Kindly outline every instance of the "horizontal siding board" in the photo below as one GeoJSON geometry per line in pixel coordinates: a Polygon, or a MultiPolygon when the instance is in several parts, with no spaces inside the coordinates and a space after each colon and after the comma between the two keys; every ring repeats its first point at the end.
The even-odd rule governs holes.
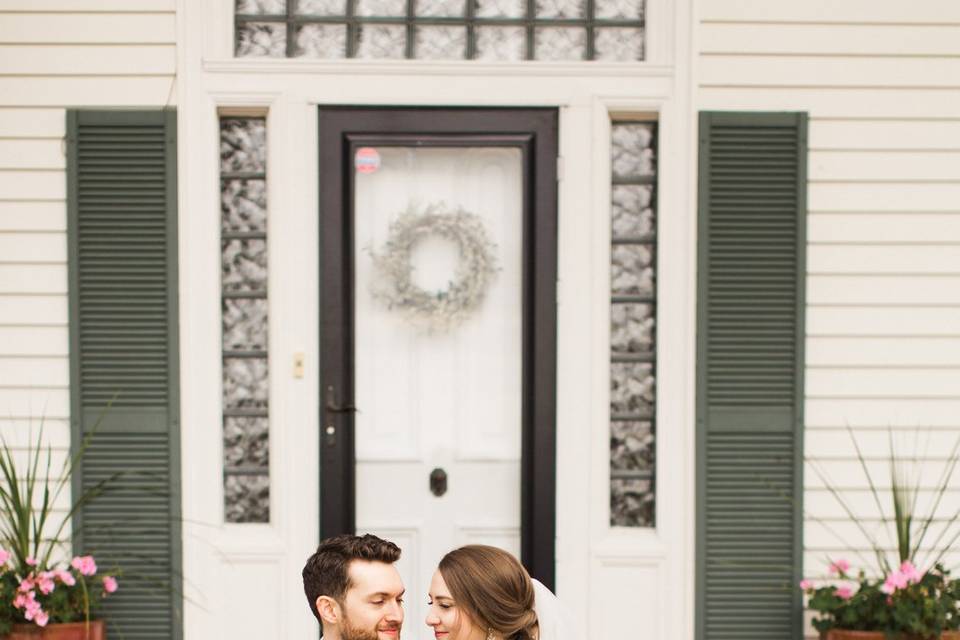
{"type": "Polygon", "coordinates": [[[845,336],[839,337],[816,337],[808,338],[806,347],[807,365],[811,367],[888,367],[892,368],[907,367],[960,367],[960,335],[953,338],[923,338],[905,339],[901,337],[888,337],[878,338],[845,336]]]}
{"type": "Polygon", "coordinates": [[[0,381],[15,381],[18,386],[57,387],[68,387],[70,383],[69,376],[69,361],[63,357],[34,357],[0,356],[0,381]]]}
{"type": "Polygon", "coordinates": [[[22,43],[48,44],[153,43],[174,44],[176,40],[175,15],[171,12],[137,13],[40,12],[36,13],[22,12],[11,12],[0,17],[0,41],[7,44],[22,43]]]}
{"type": "Polygon", "coordinates": [[[61,108],[29,108],[5,107],[0,109],[0,137],[7,138],[48,138],[61,139],[65,134],[65,110],[61,108]]]}
{"type": "Polygon", "coordinates": [[[816,86],[808,87],[792,85],[789,77],[785,75],[777,86],[759,87],[724,87],[702,86],[698,94],[698,104],[701,109],[736,110],[759,110],[784,111],[803,109],[820,118],[939,118],[956,119],[960,109],[960,91],[953,90],[877,88],[827,88],[816,86]]]}
{"type": "MultiPolygon", "coordinates": [[[[818,459],[815,464],[807,463],[807,490],[820,489],[829,491],[828,485],[844,491],[869,489],[869,483],[860,461],[854,457],[847,459],[818,459]],[[814,470],[818,468],[827,482],[814,470]]],[[[939,480],[950,465],[946,459],[931,458],[925,459],[919,469],[912,469],[920,474],[919,486],[928,491],[935,491],[939,486],[939,480]]],[[[877,490],[891,491],[889,460],[870,459],[864,462],[877,490]]],[[[855,506],[855,513],[869,513],[870,504],[865,505],[858,502],[855,506]]],[[[855,453],[851,447],[850,452],[855,453]]]]}
{"type": "Polygon", "coordinates": [[[0,294],[52,295],[50,294],[67,295],[67,273],[66,264],[49,265],[45,264],[6,264],[0,263],[0,294]]]}
{"type": "Polygon", "coordinates": [[[66,238],[64,234],[58,233],[30,233],[7,234],[0,235],[0,263],[65,263],[67,255],[66,238]]]}
{"type": "Polygon", "coordinates": [[[897,306],[889,307],[834,307],[810,306],[807,310],[807,336],[886,336],[919,337],[939,336],[960,337],[960,306],[940,308],[926,308],[919,312],[914,308],[897,306]]]}
{"type": "Polygon", "coordinates": [[[952,121],[904,120],[878,119],[864,120],[812,118],[810,130],[810,145],[812,150],[842,149],[847,150],[960,150],[960,118],[952,121]]]}
{"type": "Polygon", "coordinates": [[[67,302],[67,294],[63,293],[51,295],[47,294],[4,294],[0,291],[0,324],[8,326],[12,325],[23,326],[33,325],[44,326],[67,326],[68,319],[67,302]]]}
{"type": "Polygon", "coordinates": [[[907,397],[885,398],[808,398],[805,403],[805,414],[808,427],[833,428],[843,430],[847,426],[885,430],[890,427],[913,427],[954,430],[960,427],[960,398],[911,398],[907,397]]]}
{"type": "Polygon", "coordinates": [[[847,183],[813,183],[809,185],[809,201],[810,209],[816,211],[856,211],[873,210],[878,212],[911,210],[918,212],[935,212],[954,207],[960,200],[960,181],[946,183],[928,182],[903,182],[847,183]]]}
{"type": "Polygon", "coordinates": [[[66,194],[65,175],[63,170],[26,171],[7,170],[0,172],[0,200],[28,200],[32,199],[45,200],[63,200],[66,194]]]}
{"type": "Polygon", "coordinates": [[[878,369],[856,368],[852,367],[832,369],[812,368],[807,371],[807,393],[809,397],[907,397],[922,398],[927,397],[960,398],[960,369],[878,369]]]}
{"type": "Polygon", "coordinates": [[[0,232],[54,232],[65,233],[66,225],[66,202],[28,201],[0,201],[0,232]]]}
{"type": "Polygon", "coordinates": [[[960,55],[959,27],[955,25],[939,25],[915,26],[899,23],[885,25],[784,23],[759,25],[753,24],[724,24],[703,24],[699,31],[700,54],[733,53],[740,55],[763,54],[780,54],[784,55],[813,54],[820,56],[915,56],[960,55]]]}
{"type": "Polygon", "coordinates": [[[0,0],[0,11],[59,12],[145,12],[174,11],[176,7],[176,0],[0,0]]]}
{"type": "Polygon", "coordinates": [[[0,407],[4,407],[4,418],[10,420],[21,418],[30,418],[37,419],[41,417],[53,419],[69,419],[69,392],[68,388],[48,389],[28,388],[8,386],[0,386],[0,407]]]}
{"type": "Polygon", "coordinates": [[[700,57],[699,81],[706,85],[765,86],[786,84],[845,88],[887,86],[928,88],[933,87],[960,88],[960,56],[939,58],[904,57],[898,58],[869,57],[852,59],[847,57],[809,56],[725,55],[718,54],[700,57]]]}
{"type": "Polygon", "coordinates": [[[862,213],[849,214],[837,213],[811,213],[808,217],[809,240],[813,243],[960,243],[960,209],[954,213],[913,213],[909,212],[880,214],[862,213]]]}
{"type": "MultiPolygon", "coordinates": [[[[932,459],[947,459],[960,440],[960,428],[932,429],[915,426],[911,427],[890,427],[886,429],[862,429],[810,428],[805,433],[806,454],[810,458],[831,458],[852,459],[855,453],[852,447],[851,432],[865,458],[888,459],[890,455],[890,440],[892,436],[895,451],[904,453],[909,456],[917,453],[932,459]]],[[[960,486],[954,486],[951,491],[957,496],[958,504],[951,512],[960,509],[960,486]]],[[[920,504],[928,500],[926,493],[919,496],[920,504]]],[[[823,490],[817,494],[829,495],[829,491],[823,490]]],[[[862,492],[868,491],[865,487],[862,492]]]]}
{"type": "Polygon", "coordinates": [[[39,356],[43,357],[58,356],[66,358],[68,354],[68,332],[66,326],[5,326],[0,323],[0,356],[39,356]]]}
{"type": "Polygon", "coordinates": [[[84,104],[93,106],[130,107],[146,104],[162,105],[168,103],[175,104],[172,76],[130,76],[70,77],[0,77],[0,106],[11,106],[30,105],[39,107],[72,104],[84,104]]]}
{"type": "Polygon", "coordinates": [[[66,164],[62,141],[54,138],[21,139],[0,139],[0,170],[9,169],[46,169],[63,170],[66,164]]]}
{"type": "Polygon", "coordinates": [[[872,181],[936,180],[960,182],[960,149],[953,151],[939,151],[935,152],[915,151],[892,152],[888,151],[822,151],[810,153],[809,174],[812,181],[872,181]]]}
{"type": "Polygon", "coordinates": [[[148,45],[144,44],[128,45],[43,45],[19,44],[15,45],[0,45],[0,74],[27,75],[102,75],[174,74],[176,65],[175,45],[171,44],[148,45]]]}
{"type": "Polygon", "coordinates": [[[953,0],[925,0],[921,3],[877,2],[873,0],[844,0],[841,4],[830,0],[810,0],[800,3],[783,0],[701,0],[698,5],[700,19],[706,21],[712,20],[754,22],[767,21],[788,22],[850,22],[854,23],[877,22],[898,24],[927,23],[933,24],[960,23],[960,5],[953,0]]]}
{"type": "Polygon", "coordinates": [[[869,304],[910,306],[915,305],[960,305],[960,276],[886,276],[822,275],[814,274],[808,277],[808,300],[811,305],[828,304],[852,306],[869,304]]]}
{"type": "Polygon", "coordinates": [[[854,274],[868,272],[872,274],[945,274],[960,275],[960,244],[923,246],[924,245],[843,245],[839,244],[823,245],[814,244],[808,247],[808,272],[824,274],[854,274]]]}

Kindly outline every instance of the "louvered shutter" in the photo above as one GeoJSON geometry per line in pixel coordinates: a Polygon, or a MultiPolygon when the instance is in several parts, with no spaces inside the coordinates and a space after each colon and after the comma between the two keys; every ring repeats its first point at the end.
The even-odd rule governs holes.
{"type": "Polygon", "coordinates": [[[802,432],[805,257],[806,114],[766,113],[703,113],[700,118],[699,203],[697,469],[697,636],[699,640],[784,640],[802,637],[802,608],[797,585],[802,567],[802,432]]]}
{"type": "Polygon", "coordinates": [[[75,452],[100,419],[73,479],[74,496],[119,473],[104,492],[74,518],[74,550],[95,555],[102,569],[121,568],[120,590],[104,602],[111,635],[129,640],[181,638],[179,451],[176,220],[176,123],[174,111],[77,111],[68,111],[68,228],[70,300],[72,442],[75,452]]]}

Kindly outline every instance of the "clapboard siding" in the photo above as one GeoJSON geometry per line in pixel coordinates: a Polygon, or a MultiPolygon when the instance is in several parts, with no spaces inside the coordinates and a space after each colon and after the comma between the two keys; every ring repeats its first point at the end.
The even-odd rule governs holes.
{"type": "MultiPolygon", "coordinates": [[[[921,0],[917,2],[746,0],[697,0],[696,45],[698,110],[803,111],[809,112],[808,261],[805,432],[806,456],[813,461],[806,470],[805,574],[825,576],[827,557],[847,556],[856,566],[874,562],[868,541],[825,487],[813,466],[847,489],[855,513],[867,519],[878,515],[846,427],[850,425],[881,485],[888,485],[889,429],[894,429],[900,451],[917,452],[924,461],[924,485],[932,488],[960,431],[960,3],[951,0],[921,0]],[[902,443],[918,428],[922,433],[916,450],[902,443]]],[[[944,501],[941,513],[952,515],[960,505],[960,474],[944,501]]]]}
{"type": "Polygon", "coordinates": [[[175,41],[175,2],[171,0],[0,0],[0,279],[0,415],[0,432],[13,447],[24,448],[43,417],[45,439],[58,451],[66,452],[70,447],[68,375],[65,170],[65,108],[71,106],[161,106],[174,103],[175,41]]]}

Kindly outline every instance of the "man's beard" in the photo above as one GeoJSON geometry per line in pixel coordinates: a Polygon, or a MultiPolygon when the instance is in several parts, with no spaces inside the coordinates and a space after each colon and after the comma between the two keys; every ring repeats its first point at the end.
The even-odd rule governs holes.
{"type": "MultiPolygon", "coordinates": [[[[341,640],[378,640],[378,635],[377,626],[371,629],[366,629],[352,626],[349,618],[345,614],[340,634],[341,640]]],[[[390,628],[395,628],[397,632],[396,640],[400,640],[400,625],[394,625],[390,628]]]]}

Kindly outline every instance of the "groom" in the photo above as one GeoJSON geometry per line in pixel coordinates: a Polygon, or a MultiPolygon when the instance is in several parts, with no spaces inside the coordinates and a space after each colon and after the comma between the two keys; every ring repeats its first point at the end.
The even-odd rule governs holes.
{"type": "Polygon", "coordinates": [[[311,609],[321,625],[323,640],[399,640],[404,615],[402,605],[405,588],[394,564],[400,557],[400,549],[391,542],[368,534],[363,536],[339,535],[322,541],[316,552],[309,558],[302,572],[305,593],[311,609]]]}

